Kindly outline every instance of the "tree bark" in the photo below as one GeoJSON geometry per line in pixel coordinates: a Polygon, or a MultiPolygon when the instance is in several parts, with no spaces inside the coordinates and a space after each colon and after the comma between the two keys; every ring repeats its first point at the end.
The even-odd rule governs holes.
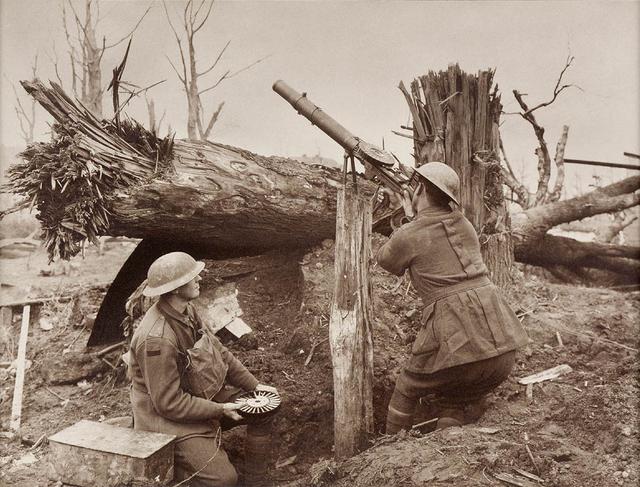
{"type": "MultiPolygon", "coordinates": [[[[24,86],[62,126],[73,127],[73,132],[64,132],[64,157],[72,157],[74,166],[84,167],[106,194],[98,193],[108,213],[108,222],[100,232],[115,236],[123,235],[167,242],[183,242],[206,249],[217,255],[232,249],[235,255],[259,253],[273,249],[306,247],[335,235],[336,194],[343,181],[338,170],[277,157],[263,157],[242,149],[208,142],[175,141],[169,161],[161,163],[142,148],[152,140],[164,143],[150,134],[134,133],[135,137],[127,140],[69,100],[59,87],[47,88],[39,82],[22,82],[24,86]]],[[[449,145],[460,139],[464,151],[452,159],[476,156],[462,169],[468,185],[477,188],[463,192],[463,205],[468,213],[474,210],[468,201],[475,201],[480,210],[470,215],[479,231],[485,257],[497,283],[507,283],[510,245],[509,215],[503,212],[500,169],[479,147],[486,146],[499,150],[495,112],[483,125],[476,116],[472,140],[468,132],[458,130],[449,133],[445,145],[436,124],[442,118],[451,131],[456,124],[449,120],[455,115],[465,119],[469,113],[464,104],[447,109],[446,114],[432,110],[464,96],[465,82],[455,78],[464,90],[449,100],[441,95],[417,104],[427,139],[434,138],[420,147],[419,154],[459,150],[449,145]]],[[[535,207],[513,216],[513,235],[516,260],[554,266],[566,251],[568,260],[582,248],[580,263],[597,268],[631,269],[625,259],[638,260],[634,252],[629,255],[611,254],[608,247],[596,247],[574,241],[557,247],[557,253],[548,250],[556,241],[545,233],[558,224],[601,213],[615,212],[639,204],[640,176],[634,176],[575,198],[535,207]]],[[[63,209],[75,203],[73,191],[64,189],[74,175],[40,174],[44,170],[67,171],[66,159],[52,165],[51,154],[59,154],[60,139],[48,144],[34,144],[24,153],[25,161],[14,174],[13,187],[36,192],[24,193],[40,213],[47,211],[47,205],[56,194],[64,197],[63,209]]],[[[50,229],[53,233],[88,231],[81,221],[70,221],[67,213],[58,221],[48,220],[50,229]]],[[[361,194],[373,193],[373,184],[358,177],[361,194]]],[[[432,86],[438,76],[420,81],[432,86]]],[[[488,77],[479,86],[490,86],[488,77]]],[[[489,105],[496,111],[500,105],[489,105]]],[[[483,102],[473,106],[487,106],[483,102]]]]}
{"type": "Polygon", "coordinates": [[[334,296],[331,308],[329,329],[334,383],[334,441],[336,458],[341,460],[352,456],[365,446],[367,438],[373,433],[373,347],[371,313],[371,293],[369,279],[369,263],[371,255],[371,202],[343,188],[338,191],[338,203],[336,227],[334,296]]]}
{"type": "Polygon", "coordinates": [[[640,247],[635,247],[587,242],[580,242],[570,238],[545,234],[533,245],[515,247],[515,257],[519,262],[541,266],[553,266],[562,265],[572,269],[583,267],[607,270],[638,277],[640,273],[640,247]]]}
{"type": "Polygon", "coordinates": [[[334,236],[336,188],[341,184],[339,170],[308,165],[290,159],[260,156],[239,148],[204,142],[175,141],[172,166],[165,178],[156,178],[114,196],[110,234],[141,238],[151,237],[163,240],[179,240],[221,248],[247,249],[247,253],[285,247],[303,247],[334,236]]]}
{"type": "Polygon", "coordinates": [[[433,161],[443,162],[454,168],[460,177],[461,205],[464,214],[470,220],[483,242],[482,250],[484,259],[495,282],[503,286],[510,284],[510,266],[513,260],[509,231],[510,223],[503,191],[499,158],[500,147],[499,122],[502,106],[497,90],[493,85],[493,70],[481,71],[476,75],[463,73],[458,65],[450,65],[448,70],[437,73],[432,71],[411,83],[411,95],[401,82],[399,87],[408,103],[413,119],[415,156],[417,166],[433,161]]]}

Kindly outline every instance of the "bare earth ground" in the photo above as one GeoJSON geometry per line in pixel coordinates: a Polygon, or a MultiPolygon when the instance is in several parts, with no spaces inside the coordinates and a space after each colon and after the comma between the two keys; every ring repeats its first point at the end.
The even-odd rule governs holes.
{"type": "MultiPolygon", "coordinates": [[[[512,378],[497,390],[489,410],[477,424],[422,435],[418,433],[387,437],[380,434],[393,383],[420,319],[420,304],[407,282],[373,267],[371,276],[374,301],[375,359],[374,401],[377,437],[372,440],[373,447],[344,463],[331,461],[333,395],[327,319],[333,284],[333,242],[327,242],[304,255],[271,255],[218,262],[208,261],[204,286],[236,283],[245,320],[255,332],[230,346],[234,352],[263,382],[277,386],[285,401],[277,418],[273,450],[276,466],[269,474],[273,485],[398,486],[429,485],[505,485],[493,475],[522,470],[544,479],[546,486],[638,485],[638,367],[637,354],[639,329],[640,294],[556,285],[521,277],[508,297],[533,341],[521,354],[512,378]],[[564,363],[571,365],[573,371],[555,380],[534,385],[531,403],[515,379],[564,363]],[[317,344],[309,364],[305,367],[312,345],[317,344]],[[564,344],[559,346],[556,331],[564,344]]],[[[47,260],[41,252],[29,258],[30,268],[26,269],[27,257],[1,260],[2,283],[31,285],[31,295],[73,295],[72,301],[45,303],[31,320],[27,357],[32,363],[26,375],[22,421],[22,440],[0,438],[0,486],[56,486],[49,476],[47,444],[31,449],[30,444],[82,419],[102,420],[130,414],[127,385],[120,368],[116,373],[104,362],[82,363],[92,318],[104,294],[103,284],[111,280],[133,246],[117,244],[100,257],[91,246],[85,260],[78,259],[70,275],[43,277],[37,274],[47,260]]],[[[0,430],[8,430],[14,379],[11,367],[0,368],[0,430]]],[[[20,326],[18,307],[11,328],[0,342],[0,362],[9,362],[15,356],[20,326]]],[[[242,465],[241,431],[225,433],[224,443],[233,462],[242,465]]],[[[24,291],[2,287],[4,299],[10,294],[24,295],[24,291]]],[[[538,485],[534,480],[519,477],[522,485],[538,485]]],[[[115,364],[116,352],[105,357],[115,364]]],[[[385,239],[376,236],[374,249],[385,239]]]]}

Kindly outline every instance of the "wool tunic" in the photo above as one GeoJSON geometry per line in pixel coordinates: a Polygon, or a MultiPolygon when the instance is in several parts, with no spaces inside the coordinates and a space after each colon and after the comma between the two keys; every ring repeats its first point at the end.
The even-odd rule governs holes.
{"type": "MultiPolygon", "coordinates": [[[[201,352],[195,343],[202,343],[204,325],[193,306],[189,303],[184,313],[179,313],[162,298],[148,310],[133,336],[130,349],[132,384],[131,399],[136,429],[177,435],[178,439],[194,436],[213,436],[218,428],[224,405],[215,401],[215,394],[224,384],[213,384],[214,391],[202,398],[194,394],[188,380],[190,364],[189,351],[201,352]]],[[[212,335],[206,335],[207,344],[214,346],[209,350],[213,358],[209,363],[211,369],[210,378],[244,390],[254,390],[259,381],[212,335]]]]}
{"type": "Polygon", "coordinates": [[[514,313],[487,276],[488,271],[482,259],[478,237],[471,223],[457,210],[427,208],[420,212],[416,219],[398,229],[378,251],[377,260],[380,266],[391,273],[402,275],[408,268],[411,281],[424,303],[422,325],[413,344],[410,359],[404,368],[410,372],[428,374],[444,369],[501,355],[525,345],[529,339],[514,313]]]}

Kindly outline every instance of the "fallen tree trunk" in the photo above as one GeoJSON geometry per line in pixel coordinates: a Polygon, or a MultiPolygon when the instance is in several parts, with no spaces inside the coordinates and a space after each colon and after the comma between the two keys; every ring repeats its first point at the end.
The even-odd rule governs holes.
{"type": "MultiPolygon", "coordinates": [[[[21,83],[57,121],[52,142],[33,144],[22,155],[25,162],[10,169],[10,189],[27,196],[38,211],[50,257],[68,258],[80,251],[82,241],[102,235],[137,237],[201,245],[212,250],[234,248],[236,253],[244,251],[248,254],[272,249],[303,247],[335,235],[336,192],[342,178],[338,170],[278,157],[263,157],[243,149],[212,143],[157,139],[134,121],[119,126],[98,120],[86,109],[66,96],[60,87],[52,83],[51,89],[37,81],[21,83]]],[[[361,182],[361,189],[372,188],[370,184],[361,182]]]]}
{"type": "Polygon", "coordinates": [[[114,196],[109,234],[143,238],[151,236],[157,239],[185,241],[217,248],[245,249],[247,253],[285,247],[300,247],[333,237],[336,223],[327,215],[335,215],[336,192],[340,177],[338,170],[305,164],[293,160],[273,157],[267,158],[237,148],[206,142],[175,141],[171,171],[163,178],[155,178],[146,183],[114,196]]]}
{"type": "Polygon", "coordinates": [[[546,234],[537,241],[535,245],[521,246],[515,245],[515,256],[516,260],[523,263],[546,267],[560,265],[573,269],[585,267],[608,270],[624,274],[640,276],[640,247],[635,247],[587,242],[580,242],[574,239],[546,234]]]}
{"type": "Polygon", "coordinates": [[[581,242],[570,238],[546,234],[548,230],[562,223],[580,219],[603,213],[615,212],[638,205],[640,198],[640,176],[633,176],[571,199],[533,207],[523,212],[512,215],[515,259],[519,262],[541,266],[555,266],[562,265],[570,269],[589,268],[606,270],[626,275],[637,281],[640,274],[640,248],[599,243],[581,242]]]}
{"type": "MultiPolygon", "coordinates": [[[[101,234],[130,236],[201,247],[215,256],[233,249],[233,255],[252,254],[278,248],[305,247],[335,235],[335,202],[341,176],[337,170],[277,157],[263,157],[242,149],[206,142],[158,140],[133,121],[118,131],[106,122],[97,121],[87,110],[70,99],[54,83],[50,89],[39,82],[22,82],[24,86],[56,120],[53,142],[34,144],[22,154],[26,161],[10,169],[11,189],[28,197],[38,210],[51,256],[67,257],[80,250],[78,242],[101,234]]],[[[635,248],[623,255],[608,252],[617,246],[598,246],[545,235],[550,228],[561,223],[638,205],[640,176],[635,176],[569,200],[545,204],[512,216],[516,260],[544,265],[578,261],[587,266],[629,272],[638,258],[635,248]]],[[[371,183],[360,178],[360,187],[367,191],[373,189],[371,183]]]]}

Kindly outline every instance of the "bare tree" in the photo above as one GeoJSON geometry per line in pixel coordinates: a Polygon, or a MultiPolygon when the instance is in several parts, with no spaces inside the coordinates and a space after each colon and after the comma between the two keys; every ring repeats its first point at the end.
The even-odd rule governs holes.
{"type": "Polygon", "coordinates": [[[148,114],[149,120],[149,130],[155,134],[159,134],[161,126],[166,114],[166,110],[164,110],[159,120],[156,118],[155,105],[153,98],[150,98],[145,95],[145,100],[147,107],[148,114]]]}
{"type": "MultiPolygon", "coordinates": [[[[14,107],[20,130],[23,139],[26,145],[28,145],[32,143],[34,139],[34,132],[36,120],[36,100],[30,97],[30,102],[26,110],[14,84],[12,85],[15,97],[15,103],[14,107]]],[[[38,56],[36,53],[33,63],[31,67],[32,81],[37,80],[38,56]]]]}
{"type": "Polygon", "coordinates": [[[198,4],[192,0],[188,0],[184,7],[180,28],[180,34],[175,26],[168,9],[165,0],[162,1],[167,20],[174,35],[179,51],[181,66],[180,71],[167,55],[167,58],[184,88],[186,94],[188,111],[187,132],[189,140],[207,140],[224,107],[224,101],[220,102],[207,118],[205,114],[201,96],[219,86],[223,81],[228,80],[249,69],[266,58],[262,58],[236,71],[227,70],[221,75],[208,87],[200,89],[199,84],[200,79],[215,70],[230,44],[229,40],[208,67],[198,72],[196,56],[196,36],[206,23],[213,9],[214,1],[201,0],[198,4]]]}
{"type": "MultiPolygon", "coordinates": [[[[530,123],[538,140],[537,155],[538,182],[536,190],[532,193],[518,179],[506,155],[502,141],[489,148],[477,148],[478,142],[490,139],[468,135],[466,126],[485,119],[469,115],[464,102],[470,100],[464,93],[471,83],[471,79],[458,80],[456,65],[441,73],[430,72],[411,83],[411,94],[400,83],[400,88],[409,105],[413,121],[413,127],[401,127],[411,130],[417,164],[435,160],[443,161],[455,168],[461,176],[463,208],[467,214],[473,217],[486,211],[493,212],[500,206],[484,206],[488,203],[499,201],[500,192],[488,191],[486,184],[487,173],[492,181],[503,182],[513,193],[513,200],[520,205],[523,211],[511,211],[509,216],[503,218],[498,212],[496,221],[511,223],[511,231],[499,230],[498,234],[507,233],[513,237],[514,259],[524,263],[548,267],[562,267],[572,273],[579,272],[586,268],[614,271],[623,277],[633,279],[640,274],[640,248],[596,242],[582,242],[546,233],[552,228],[561,224],[604,213],[615,213],[638,205],[640,201],[640,176],[633,176],[571,199],[560,201],[564,182],[564,155],[569,128],[564,125],[553,161],[545,138],[545,131],[535,117],[537,111],[554,103],[561,93],[574,85],[563,83],[563,78],[574,59],[569,55],[557,80],[551,98],[530,107],[524,99],[526,95],[514,89],[513,93],[521,109],[517,114],[530,123]],[[556,180],[551,186],[552,163],[556,168],[556,180]],[[465,203],[465,198],[474,202],[470,205],[465,203]],[[497,178],[490,172],[495,168],[497,178]]],[[[495,109],[500,110],[497,88],[492,95],[495,109]]],[[[472,217],[472,222],[479,230],[486,229],[490,219],[481,226],[472,217]]],[[[491,261],[490,253],[484,252],[485,260],[491,261]]]]}
{"type": "Polygon", "coordinates": [[[551,105],[564,90],[571,87],[578,87],[572,84],[562,84],[563,77],[573,62],[574,58],[569,56],[556,82],[551,99],[540,103],[530,108],[523,98],[527,95],[513,89],[513,94],[522,110],[518,114],[532,126],[539,144],[535,151],[538,163],[538,184],[535,192],[530,192],[516,176],[507,157],[502,138],[500,144],[503,162],[502,174],[504,182],[514,193],[514,200],[525,210],[533,206],[558,201],[562,195],[562,190],[564,182],[564,154],[568,135],[569,127],[564,125],[557,145],[553,162],[556,168],[556,178],[552,190],[549,189],[551,173],[551,157],[545,137],[545,129],[537,121],[534,114],[537,110],[551,105]]]}
{"type": "MultiPolygon", "coordinates": [[[[628,210],[624,210],[613,215],[612,219],[609,225],[602,229],[598,229],[596,232],[596,241],[604,243],[613,243],[619,235],[621,235],[624,230],[635,222],[639,217],[638,212],[632,212],[628,210]]],[[[623,244],[623,240],[618,243],[623,244]]]]}
{"type": "MultiPolygon", "coordinates": [[[[127,34],[115,42],[109,43],[104,35],[99,43],[98,29],[101,20],[99,0],[84,0],[84,13],[78,11],[71,0],[62,0],[62,14],[63,26],[68,47],[68,53],[70,61],[72,90],[76,97],[98,118],[102,118],[102,100],[105,89],[102,82],[102,71],[101,64],[104,53],[109,49],[116,47],[132,36],[150,9],[150,5],[127,34]],[[67,11],[67,6],[71,10],[71,15],[67,11]]],[[[59,81],[57,58],[54,65],[59,81]]]]}

